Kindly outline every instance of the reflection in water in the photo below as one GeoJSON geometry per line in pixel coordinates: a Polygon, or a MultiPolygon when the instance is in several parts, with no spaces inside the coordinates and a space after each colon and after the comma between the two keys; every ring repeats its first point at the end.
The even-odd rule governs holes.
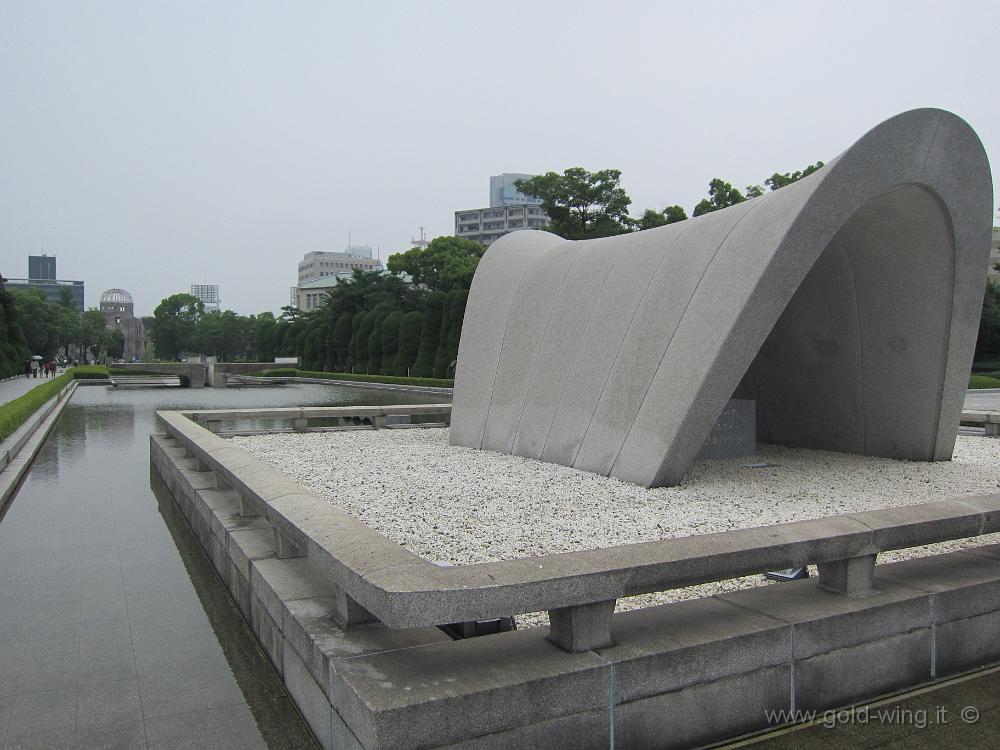
{"type": "Polygon", "coordinates": [[[157,501],[157,508],[172,538],[199,600],[206,614],[234,678],[268,748],[313,748],[317,745],[243,619],[183,516],[157,473],[150,468],[150,487],[157,501]]]}
{"type": "MultiPolygon", "coordinates": [[[[79,387],[35,459],[21,488],[0,519],[0,646],[14,647],[21,656],[16,674],[0,659],[0,685],[15,691],[51,682],[72,693],[78,654],[101,655],[101,669],[113,670],[118,688],[128,692],[143,714],[139,733],[131,747],[156,747],[211,746],[216,739],[204,733],[225,726],[230,746],[278,748],[315,747],[303,723],[192,534],[157,478],[150,479],[147,436],[155,429],[154,410],[270,407],[442,402],[430,396],[318,385],[251,389],[184,389],[115,391],[100,387],[79,387]],[[67,674],[53,672],[49,657],[57,644],[68,655],[67,674]],[[51,647],[27,648],[32,639],[60,641],[51,647]],[[67,650],[67,639],[80,644],[67,650]]],[[[23,727],[27,744],[52,747],[49,720],[43,714],[23,727]]],[[[71,723],[62,744],[90,747],[95,743],[71,723]]],[[[3,703],[0,699],[0,729],[3,722],[3,703]]]]}

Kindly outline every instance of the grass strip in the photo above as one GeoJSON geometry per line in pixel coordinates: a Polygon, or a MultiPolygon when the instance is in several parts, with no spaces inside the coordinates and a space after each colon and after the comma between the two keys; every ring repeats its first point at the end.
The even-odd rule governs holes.
{"type": "Polygon", "coordinates": [[[7,403],[0,406],[0,440],[6,439],[22,425],[39,409],[60,392],[73,378],[71,373],[65,373],[55,378],[45,381],[21,396],[7,403]]]}

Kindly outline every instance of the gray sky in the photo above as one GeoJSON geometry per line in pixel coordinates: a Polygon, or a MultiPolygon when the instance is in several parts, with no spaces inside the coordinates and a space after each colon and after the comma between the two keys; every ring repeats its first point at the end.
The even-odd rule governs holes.
{"type": "Polygon", "coordinates": [[[407,248],[422,224],[431,236],[453,233],[453,211],[487,205],[490,174],[618,167],[634,213],[679,202],[689,213],[715,175],[742,186],[834,156],[876,124],[901,111],[928,105],[950,109],[975,127],[993,158],[1000,145],[997,54],[1000,2],[759,2],[753,3],[605,2],[333,2],[0,0],[0,272],[9,277],[26,276],[28,253],[56,254],[60,278],[85,280],[88,307],[109,287],[132,291],[138,312],[148,315],[161,298],[197,283],[219,283],[224,305],[246,315],[286,305],[299,258],[309,250],[341,251],[349,239],[381,247],[382,257],[407,248]]]}

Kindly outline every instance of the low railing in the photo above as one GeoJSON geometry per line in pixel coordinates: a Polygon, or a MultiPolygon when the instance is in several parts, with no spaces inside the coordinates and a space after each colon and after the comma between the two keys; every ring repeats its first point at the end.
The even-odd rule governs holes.
{"type": "MultiPolygon", "coordinates": [[[[821,588],[841,595],[858,596],[870,592],[877,553],[1000,531],[1000,493],[770,526],[546,556],[443,568],[424,560],[195,423],[213,421],[211,416],[235,412],[162,412],[158,415],[167,435],[177,440],[203,471],[214,471],[218,484],[239,494],[243,515],[264,517],[274,529],[278,557],[306,557],[341,589],[338,616],[344,627],[375,618],[393,629],[489,619],[528,612],[549,611],[551,640],[570,652],[586,650],[612,644],[611,625],[616,599],[724,580],[766,571],[817,564],[821,588]]],[[[420,407],[345,407],[359,414],[375,409],[404,413],[420,407]]],[[[290,410],[267,410],[258,415],[290,410]]]]}
{"type": "MultiPolygon", "coordinates": [[[[214,433],[233,432],[225,430],[226,423],[245,424],[249,422],[273,421],[287,424],[291,431],[300,432],[311,430],[310,419],[336,423],[319,428],[325,430],[366,428],[373,429],[410,426],[400,419],[417,417],[428,421],[411,426],[430,427],[447,426],[450,422],[451,404],[430,404],[426,405],[332,407],[294,407],[263,409],[204,410],[179,413],[214,433]]],[[[272,432],[288,431],[280,429],[266,430],[272,432]]]]}
{"type": "Polygon", "coordinates": [[[982,424],[985,429],[986,436],[1000,436],[1000,411],[978,410],[967,410],[962,412],[961,420],[963,423],[982,424]]]}

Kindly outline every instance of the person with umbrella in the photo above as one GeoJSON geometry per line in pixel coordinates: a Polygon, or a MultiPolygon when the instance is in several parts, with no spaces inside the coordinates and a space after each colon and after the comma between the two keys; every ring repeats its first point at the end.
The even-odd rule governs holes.
{"type": "Polygon", "coordinates": [[[33,379],[38,377],[39,363],[42,357],[36,355],[31,358],[30,366],[33,379]]]}

